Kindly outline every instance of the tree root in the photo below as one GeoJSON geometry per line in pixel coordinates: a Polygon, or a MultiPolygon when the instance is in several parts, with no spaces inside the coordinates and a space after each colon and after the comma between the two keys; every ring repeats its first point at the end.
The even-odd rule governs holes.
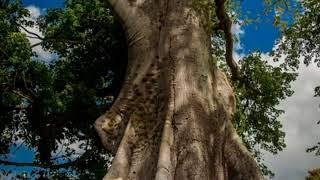
{"type": "Polygon", "coordinates": [[[228,179],[241,180],[263,180],[263,177],[257,164],[253,157],[243,144],[242,140],[241,139],[238,135],[234,127],[233,126],[231,121],[228,121],[226,130],[227,130],[225,147],[224,151],[224,155],[226,162],[228,166],[228,179]]]}

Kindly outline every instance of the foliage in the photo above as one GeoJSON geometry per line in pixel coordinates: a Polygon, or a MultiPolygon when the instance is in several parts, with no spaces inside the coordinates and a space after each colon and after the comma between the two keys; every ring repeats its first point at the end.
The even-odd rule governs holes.
{"type": "MultiPolygon", "coordinates": [[[[0,150],[1,154],[7,152],[14,134],[14,131],[10,132],[8,127],[17,127],[23,125],[23,123],[18,123],[14,120],[18,119],[19,105],[22,103],[21,98],[22,94],[19,92],[24,91],[28,93],[22,96],[28,97],[29,95],[28,81],[30,81],[26,76],[26,70],[33,71],[35,70],[33,68],[27,69],[29,64],[35,64],[31,60],[32,53],[29,42],[27,39],[25,34],[20,33],[19,28],[16,23],[27,24],[28,22],[23,20],[30,15],[27,10],[21,8],[21,5],[18,1],[17,3],[7,4],[1,4],[1,6],[5,6],[7,8],[0,8],[0,60],[1,66],[0,75],[0,101],[1,121],[0,132],[4,132],[0,138],[1,145],[0,150]]],[[[23,99],[28,100],[28,98],[23,99]]]]}
{"type": "MultiPolygon", "coordinates": [[[[279,43],[278,47],[274,53],[277,61],[284,56],[285,60],[282,66],[287,69],[298,70],[300,62],[302,58],[304,64],[308,66],[309,64],[314,63],[320,68],[320,12],[319,14],[320,5],[319,1],[313,0],[305,0],[301,2],[302,9],[301,13],[296,14],[296,21],[289,27],[283,32],[283,37],[279,43]]],[[[320,149],[319,142],[318,144],[308,149],[307,148],[307,152],[315,152],[316,155],[319,155],[320,149]]],[[[320,85],[315,88],[315,95],[316,97],[320,96],[320,85]]]]}
{"type": "MultiPolygon", "coordinates": [[[[63,164],[69,165],[79,178],[101,179],[110,161],[96,136],[93,128],[94,120],[109,107],[111,102],[107,97],[118,95],[116,90],[120,88],[126,60],[126,46],[120,26],[114,21],[109,9],[97,0],[85,1],[78,1],[67,3],[65,9],[51,9],[37,23],[44,35],[42,42],[43,47],[59,55],[60,59],[48,63],[37,59],[36,54],[32,52],[31,46],[27,38],[31,34],[21,33],[20,28],[35,26],[34,22],[25,20],[30,16],[28,10],[24,9],[19,1],[4,4],[0,12],[1,22],[0,26],[1,70],[1,120],[0,131],[1,135],[0,142],[0,154],[7,155],[11,146],[17,146],[17,142],[22,142],[27,146],[35,150],[36,158],[32,165],[43,167],[49,167],[45,172],[53,178],[60,178],[71,173],[64,173],[60,170],[55,169],[56,166],[63,164]]],[[[42,170],[37,170],[33,173],[36,177],[42,170]]],[[[6,160],[8,156],[2,156],[1,160],[6,160]]]]}
{"type": "Polygon", "coordinates": [[[273,66],[268,62],[261,59],[261,53],[253,53],[248,55],[239,61],[240,71],[242,74],[242,81],[231,81],[231,76],[227,70],[227,67],[223,60],[218,61],[218,66],[226,72],[230,80],[233,84],[237,101],[237,110],[233,116],[233,122],[238,133],[248,148],[256,158],[262,171],[265,176],[274,176],[273,172],[269,170],[267,166],[263,163],[262,152],[269,152],[275,155],[286,147],[284,140],[285,134],[282,130],[281,120],[278,118],[285,112],[278,108],[280,101],[292,95],[291,84],[296,78],[298,74],[286,72],[283,68],[277,66],[273,66]]]}
{"type": "MultiPolygon", "coordinates": [[[[269,170],[267,166],[263,163],[262,152],[271,152],[272,154],[276,154],[287,146],[284,141],[285,134],[282,130],[282,126],[279,117],[285,112],[277,107],[281,101],[293,94],[290,83],[294,81],[297,75],[293,73],[289,73],[282,67],[274,66],[270,65],[271,62],[262,61],[260,53],[254,52],[241,59],[239,63],[242,80],[239,82],[232,80],[229,68],[226,63],[225,54],[226,54],[225,47],[225,35],[221,30],[213,29],[212,34],[212,51],[214,59],[214,63],[228,75],[229,79],[233,84],[237,99],[237,111],[233,117],[234,124],[239,134],[249,150],[250,150],[257,160],[262,171],[265,176],[274,176],[273,172],[269,170]]],[[[228,11],[234,12],[232,15],[233,23],[242,23],[236,19],[240,17],[238,1],[232,1],[232,3],[229,2],[228,11]]],[[[286,2],[280,1],[274,4],[269,1],[264,1],[266,7],[272,6],[278,8],[282,6],[286,2]]],[[[237,41],[237,37],[233,37],[234,41],[237,41]]],[[[268,13],[268,8],[265,13],[268,13]]]]}
{"type": "Polygon", "coordinates": [[[244,80],[235,84],[236,93],[237,99],[238,97],[237,111],[234,115],[234,121],[235,127],[249,149],[251,151],[255,154],[262,170],[267,175],[273,175],[262,162],[261,154],[261,150],[267,151],[276,154],[281,151],[286,147],[284,140],[285,134],[282,130],[282,126],[279,117],[284,111],[277,108],[281,100],[283,100],[287,97],[289,97],[294,93],[291,89],[290,83],[296,79],[296,74],[285,72],[282,68],[273,66],[268,64],[269,62],[261,60],[260,53],[252,54],[247,56],[240,61],[241,72],[244,80]]]}
{"type": "Polygon", "coordinates": [[[320,27],[319,14],[320,2],[313,0],[308,0],[300,2],[304,11],[296,15],[296,21],[288,28],[283,32],[282,42],[279,42],[279,46],[275,54],[278,59],[284,54],[286,55],[285,60],[284,67],[288,69],[299,69],[300,58],[304,58],[304,64],[309,65],[312,61],[320,67],[320,44],[319,46],[320,38],[320,27]]]}

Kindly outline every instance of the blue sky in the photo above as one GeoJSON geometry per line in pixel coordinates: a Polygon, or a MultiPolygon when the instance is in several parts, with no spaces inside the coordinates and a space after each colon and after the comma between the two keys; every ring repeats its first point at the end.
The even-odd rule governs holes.
{"type": "MultiPolygon", "coordinates": [[[[292,84],[296,94],[281,103],[279,107],[287,111],[281,118],[287,136],[286,137],[287,148],[276,156],[266,153],[265,158],[266,162],[269,166],[276,174],[275,180],[297,180],[304,179],[308,169],[318,167],[320,167],[320,158],[309,154],[305,153],[305,149],[320,139],[319,132],[319,127],[314,126],[320,115],[320,110],[317,108],[320,100],[313,97],[313,88],[320,83],[320,74],[319,69],[312,65],[308,68],[302,67],[299,71],[300,75],[297,81],[292,84]]],[[[277,38],[279,38],[279,30],[273,26],[272,18],[272,14],[264,17],[264,21],[257,24],[253,24],[246,26],[238,27],[234,33],[238,33],[240,37],[240,47],[237,52],[243,55],[253,51],[259,51],[264,53],[263,58],[270,61],[270,57],[266,53],[273,49],[277,38]]],[[[46,8],[63,7],[64,0],[23,0],[24,5],[37,14],[37,10],[42,13],[46,8]]],[[[244,0],[240,9],[244,12],[250,11],[253,18],[258,14],[262,12],[263,6],[260,0],[244,0]]],[[[23,162],[31,162],[34,156],[33,151],[23,147],[9,160],[23,162]]],[[[44,54],[42,56],[50,59],[50,55],[38,49],[39,54],[44,54]]],[[[29,169],[18,169],[24,171],[29,169]]]]}
{"type": "MultiPolygon", "coordinates": [[[[11,153],[9,159],[13,162],[32,162],[34,158],[34,153],[27,147],[23,145],[17,144],[19,145],[15,147],[11,147],[10,150],[11,153]]],[[[21,172],[26,171],[30,171],[33,169],[30,167],[22,167],[14,168],[7,166],[0,166],[1,168],[6,169],[10,169],[14,171],[17,170],[21,172]]],[[[2,157],[1,155],[0,157],[2,157]]]]}
{"type": "Polygon", "coordinates": [[[41,8],[39,9],[52,8],[63,7],[64,5],[64,0],[23,0],[23,2],[24,6],[28,6],[32,5],[41,8]]]}
{"type": "MultiPolygon", "coordinates": [[[[241,37],[241,42],[243,49],[244,53],[247,54],[250,52],[254,51],[267,52],[271,51],[274,45],[275,41],[279,36],[279,30],[275,27],[273,26],[273,22],[272,20],[274,13],[271,13],[266,16],[263,16],[263,18],[261,22],[257,24],[253,24],[246,26],[242,27],[242,29],[245,33],[245,35],[241,37]]],[[[254,19],[258,15],[263,13],[263,9],[265,8],[261,0],[244,0],[241,7],[241,11],[246,13],[246,14],[250,12],[249,17],[254,19]]]]}
{"type": "MultiPolygon", "coordinates": [[[[243,27],[243,29],[247,34],[240,39],[243,45],[243,50],[245,54],[252,51],[258,50],[262,52],[268,52],[273,48],[274,42],[279,36],[279,31],[273,26],[271,18],[272,18],[272,14],[268,14],[270,15],[265,19],[271,21],[265,22],[267,21],[262,22],[257,25],[251,25],[243,27]]],[[[41,9],[51,8],[64,7],[64,0],[23,0],[23,4],[26,6],[31,6],[29,5],[35,6],[41,9]]],[[[260,0],[244,0],[241,7],[241,11],[246,12],[250,12],[252,16],[250,17],[255,17],[256,14],[260,14],[264,7],[260,0]]]]}

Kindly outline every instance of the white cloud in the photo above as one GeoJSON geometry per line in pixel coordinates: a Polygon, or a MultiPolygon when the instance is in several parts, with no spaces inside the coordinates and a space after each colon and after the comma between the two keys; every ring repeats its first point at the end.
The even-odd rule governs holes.
{"type": "MultiPolygon", "coordinates": [[[[57,55],[45,50],[39,45],[40,46],[33,47],[33,51],[36,52],[36,53],[40,59],[45,61],[48,62],[52,60],[57,57],[57,55]]],[[[38,7],[31,5],[32,6],[27,6],[26,9],[28,9],[30,13],[30,17],[29,20],[36,21],[37,18],[41,15],[41,11],[38,7]]],[[[40,35],[41,37],[43,36],[41,32],[40,33],[39,28],[36,24],[34,27],[25,27],[27,30],[33,33],[40,35]]],[[[40,39],[32,38],[28,38],[31,44],[32,45],[41,42],[41,40],[40,39]]],[[[25,32],[28,35],[32,36],[22,29],[21,28],[21,32],[25,32]]]]}
{"type": "Polygon", "coordinates": [[[242,29],[239,23],[235,23],[237,24],[232,24],[231,29],[232,34],[235,36],[236,41],[234,41],[234,45],[233,54],[234,60],[237,62],[245,56],[245,54],[244,53],[240,53],[243,48],[241,44],[241,40],[240,42],[241,36],[243,36],[245,33],[243,29],[242,29]]]}
{"type": "Polygon", "coordinates": [[[41,15],[41,12],[39,8],[35,6],[32,5],[25,8],[28,9],[31,17],[34,21],[35,20],[41,15]]]}
{"type": "Polygon", "coordinates": [[[242,50],[243,48],[240,41],[240,37],[244,35],[245,33],[243,29],[241,27],[239,23],[235,23],[237,24],[232,24],[231,29],[232,34],[235,36],[237,40],[234,45],[235,50],[242,50]]]}
{"type": "MultiPolygon", "coordinates": [[[[306,149],[320,141],[320,125],[315,124],[320,120],[320,98],[314,97],[314,88],[320,85],[320,69],[314,63],[307,67],[302,63],[298,71],[299,75],[296,81],[291,84],[292,88],[295,92],[292,96],[281,102],[278,108],[285,110],[285,113],[280,118],[283,125],[283,129],[286,134],[285,139],[287,146],[284,150],[277,155],[273,155],[269,153],[265,153],[264,158],[267,165],[276,174],[274,180],[301,180],[305,178],[309,169],[320,168],[320,158],[311,153],[306,153],[306,149]]],[[[261,53],[261,59],[269,62],[269,64],[275,67],[280,65],[284,60],[283,56],[278,62],[274,62],[270,56],[266,53],[261,53]]],[[[235,43],[234,58],[237,61],[245,56],[245,54],[237,53],[243,49],[240,42],[235,43]]],[[[232,26],[232,33],[238,38],[245,34],[238,23],[232,26]]],[[[275,44],[273,51],[277,48],[278,44],[275,44]]],[[[301,58],[300,63],[303,62],[301,58]]]]}
{"type": "MultiPolygon", "coordinates": [[[[299,75],[296,81],[292,83],[292,87],[295,92],[293,96],[281,102],[278,108],[285,110],[285,113],[280,118],[283,125],[283,129],[286,134],[286,138],[285,138],[287,146],[284,151],[275,156],[268,153],[266,153],[265,158],[266,162],[272,170],[276,173],[275,180],[299,180],[304,179],[307,174],[307,171],[314,168],[320,167],[320,157],[315,157],[314,154],[306,153],[306,149],[311,146],[316,144],[316,142],[320,141],[320,127],[315,124],[319,120],[320,114],[320,108],[319,110],[320,98],[314,98],[314,87],[320,85],[320,70],[314,63],[307,67],[302,63],[298,71],[299,75]]],[[[273,62],[271,57],[266,54],[262,54],[262,59],[266,60],[275,66],[281,62],[273,62]]]]}

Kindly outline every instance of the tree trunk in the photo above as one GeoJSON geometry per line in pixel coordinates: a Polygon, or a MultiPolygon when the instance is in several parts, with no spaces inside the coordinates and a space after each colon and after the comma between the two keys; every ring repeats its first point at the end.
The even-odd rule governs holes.
{"type": "Polygon", "coordinates": [[[205,29],[206,19],[193,8],[192,0],[111,0],[109,1],[122,22],[127,34],[129,59],[126,78],[122,89],[112,108],[104,115],[97,119],[95,126],[104,146],[115,155],[112,165],[104,179],[113,180],[139,179],[144,180],[172,180],[189,179],[199,180],[208,179],[212,180],[235,179],[262,179],[258,166],[237,135],[230,121],[230,117],[235,108],[235,100],[232,90],[224,74],[213,67],[210,63],[210,39],[205,29]]]}

